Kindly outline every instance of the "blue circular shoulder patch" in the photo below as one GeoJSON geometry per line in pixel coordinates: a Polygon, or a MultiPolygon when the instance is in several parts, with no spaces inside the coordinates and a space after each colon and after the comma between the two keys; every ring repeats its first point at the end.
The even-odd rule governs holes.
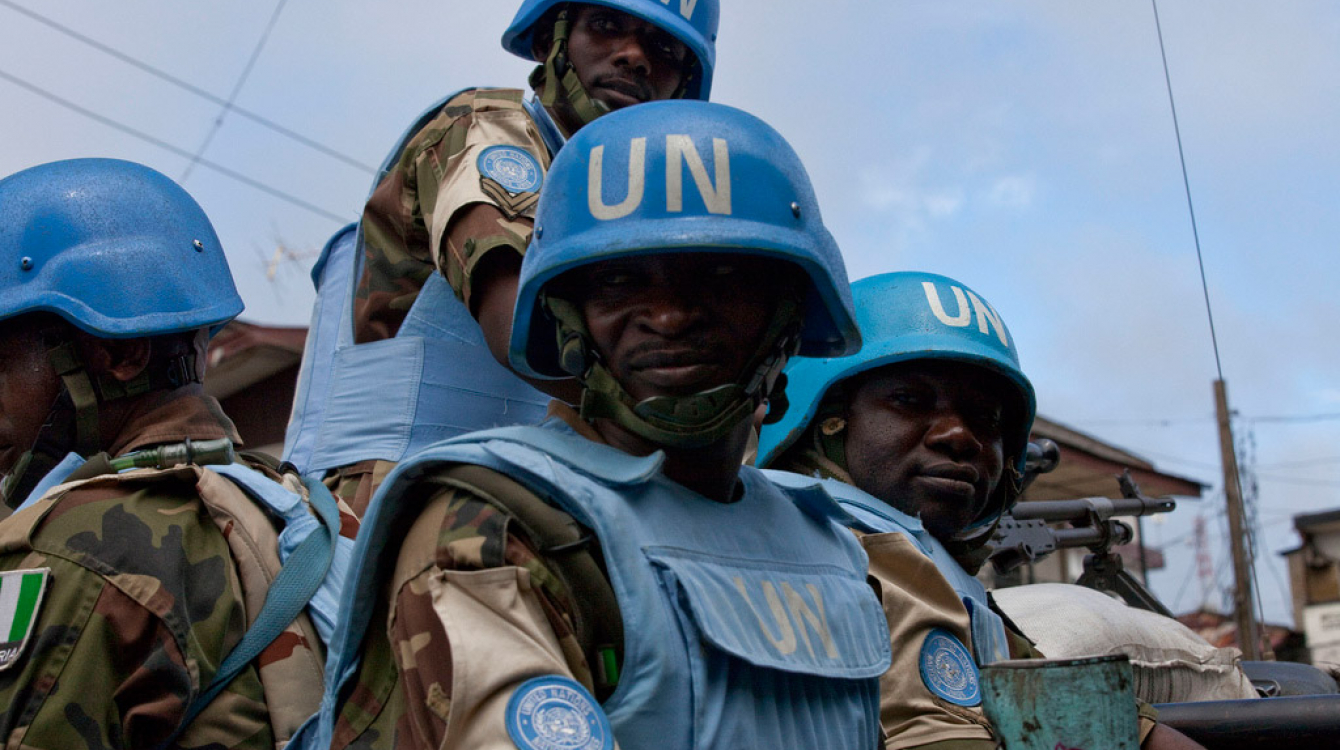
{"type": "Polygon", "coordinates": [[[513,194],[538,191],[544,177],[539,164],[533,156],[525,150],[514,146],[496,145],[487,148],[478,156],[477,167],[481,175],[497,182],[509,192],[513,194]]]}
{"type": "Polygon", "coordinates": [[[924,683],[933,694],[951,703],[965,707],[976,706],[982,702],[977,668],[967,647],[945,629],[935,627],[926,638],[921,648],[919,660],[920,673],[924,683]]]}
{"type": "Polygon", "coordinates": [[[509,701],[505,712],[506,728],[515,746],[521,750],[611,750],[614,746],[612,730],[607,717],[590,693],[576,681],[566,677],[549,675],[530,679],[520,685],[509,701]]]}

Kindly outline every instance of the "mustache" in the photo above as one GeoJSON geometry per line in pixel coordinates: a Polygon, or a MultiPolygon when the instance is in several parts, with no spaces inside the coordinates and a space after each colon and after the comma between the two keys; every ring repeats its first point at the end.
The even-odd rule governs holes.
{"type": "Polygon", "coordinates": [[[669,344],[662,342],[646,342],[630,348],[625,354],[626,361],[631,369],[659,367],[669,367],[704,363],[714,359],[711,352],[719,352],[722,344],[707,337],[694,337],[669,344]]]}
{"type": "Polygon", "coordinates": [[[920,467],[919,473],[929,477],[955,480],[975,484],[981,476],[975,467],[966,465],[947,463],[939,463],[932,465],[920,467]]]}
{"type": "Polygon", "coordinates": [[[637,74],[620,75],[610,74],[602,74],[595,77],[592,82],[594,87],[610,88],[635,97],[643,101],[650,101],[654,95],[650,83],[637,74]]]}

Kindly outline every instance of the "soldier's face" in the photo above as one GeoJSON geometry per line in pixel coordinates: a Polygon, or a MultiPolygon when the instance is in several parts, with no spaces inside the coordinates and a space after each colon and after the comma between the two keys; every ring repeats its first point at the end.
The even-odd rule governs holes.
{"type": "Polygon", "coordinates": [[[568,57],[586,91],[594,98],[615,109],[649,101],[668,99],[679,88],[689,51],[675,37],[649,22],[613,9],[597,5],[580,5],[576,7],[568,43],[568,57]]]}
{"type": "Polygon", "coordinates": [[[579,301],[594,346],[615,378],[636,401],[656,396],[686,396],[740,380],[745,365],[757,351],[776,307],[779,272],[790,273],[789,267],[775,261],[731,254],[681,253],[610,260],[574,270],[572,298],[579,301]]]}
{"type": "Polygon", "coordinates": [[[8,474],[22,455],[32,447],[60,390],[60,380],[48,360],[38,328],[22,317],[0,321],[0,358],[0,475],[8,474]]]}
{"type": "Polygon", "coordinates": [[[845,445],[848,469],[856,486],[907,513],[919,514],[926,528],[940,538],[960,532],[982,512],[1003,475],[1002,386],[999,377],[983,369],[960,363],[923,360],[889,365],[858,377],[854,392],[849,396],[845,445]]]}

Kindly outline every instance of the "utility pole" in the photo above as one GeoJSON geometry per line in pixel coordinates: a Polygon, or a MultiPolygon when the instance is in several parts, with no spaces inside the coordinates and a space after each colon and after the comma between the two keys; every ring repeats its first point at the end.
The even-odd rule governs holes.
{"type": "Polygon", "coordinates": [[[1229,530],[1229,543],[1235,578],[1234,603],[1239,645],[1246,660],[1260,660],[1262,656],[1260,633],[1254,611],[1253,573],[1250,558],[1251,551],[1247,546],[1248,536],[1244,521],[1244,513],[1235,451],[1231,429],[1225,380],[1214,380],[1214,389],[1229,530]]]}

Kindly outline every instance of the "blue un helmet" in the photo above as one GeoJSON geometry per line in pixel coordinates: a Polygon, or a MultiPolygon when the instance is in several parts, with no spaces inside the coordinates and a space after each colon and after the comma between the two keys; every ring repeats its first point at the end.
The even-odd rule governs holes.
{"type": "MultiPolygon", "coordinates": [[[[988,506],[969,530],[990,524],[1017,501],[1029,434],[1037,410],[1033,386],[1021,370],[1014,340],[996,311],[981,296],[956,280],[930,273],[904,272],[872,276],[852,284],[858,319],[865,343],[859,353],[842,358],[794,358],[786,369],[789,410],[779,421],[762,428],[757,465],[770,466],[807,435],[823,412],[837,406],[831,402],[841,389],[836,386],[860,373],[894,363],[918,360],[936,360],[960,362],[988,370],[1002,377],[1014,393],[1004,428],[1004,450],[1008,469],[988,506]]],[[[845,460],[838,451],[830,460],[845,460]]]]}
{"type": "MultiPolygon", "coordinates": [[[[694,56],[696,64],[688,76],[684,97],[705,100],[709,98],[715,61],[715,43],[720,15],[719,0],[582,0],[582,4],[606,6],[642,19],[666,31],[683,43],[694,56]]],[[[502,45],[508,51],[528,60],[544,61],[536,57],[533,46],[537,23],[552,9],[569,4],[566,0],[525,0],[502,37],[502,45]]]]}
{"type": "MultiPolygon", "coordinates": [[[[539,101],[546,107],[565,116],[574,127],[579,128],[610,112],[606,104],[590,95],[569,59],[568,48],[574,18],[571,9],[574,4],[560,0],[526,0],[502,38],[504,48],[524,58],[542,62],[538,79],[532,76],[532,85],[543,92],[539,101]],[[535,50],[534,43],[541,20],[553,19],[552,38],[547,53],[535,50]]],[[[715,59],[715,41],[719,15],[718,0],[680,0],[677,8],[668,7],[670,0],[594,0],[584,4],[608,7],[640,18],[671,34],[684,44],[694,57],[683,72],[679,87],[670,98],[708,99],[715,59]]]]}
{"type": "Polygon", "coordinates": [[[534,234],[521,268],[509,355],[513,368],[521,374],[539,378],[578,377],[585,387],[582,416],[641,420],[644,436],[669,445],[704,444],[711,432],[734,424],[740,410],[751,412],[771,388],[787,358],[797,350],[808,356],[838,356],[855,352],[860,345],[845,268],[836,243],[824,226],[809,179],[796,153],[774,129],[751,115],[727,106],[691,101],[666,101],[616,111],[579,131],[554,160],[537,210],[534,234]],[[607,259],[667,252],[739,253],[790,262],[804,274],[804,289],[788,300],[794,320],[789,332],[774,331],[755,357],[756,375],[728,397],[713,392],[672,402],[633,404],[590,352],[584,324],[572,305],[545,293],[546,284],[568,270],[607,259]]]}
{"type": "MultiPolygon", "coordinates": [[[[42,164],[0,180],[0,321],[32,313],[49,313],[100,339],[142,338],[215,329],[238,315],[243,309],[217,236],[200,206],[180,187],[164,175],[138,164],[111,159],[80,159],[42,164]]],[[[52,327],[42,332],[47,357],[64,385],[39,434],[0,487],[7,504],[22,501],[69,451],[87,457],[100,450],[99,412],[103,403],[198,381],[201,370],[195,351],[163,344],[168,353],[129,382],[106,378],[87,370],[68,331],[52,327]]]]}
{"type": "Polygon", "coordinates": [[[218,239],[204,211],[181,187],[162,174],[139,164],[111,159],[78,159],[38,165],[0,180],[0,320],[31,312],[51,312],[95,336],[106,338],[135,338],[218,326],[236,317],[243,308],[218,239]]]}

